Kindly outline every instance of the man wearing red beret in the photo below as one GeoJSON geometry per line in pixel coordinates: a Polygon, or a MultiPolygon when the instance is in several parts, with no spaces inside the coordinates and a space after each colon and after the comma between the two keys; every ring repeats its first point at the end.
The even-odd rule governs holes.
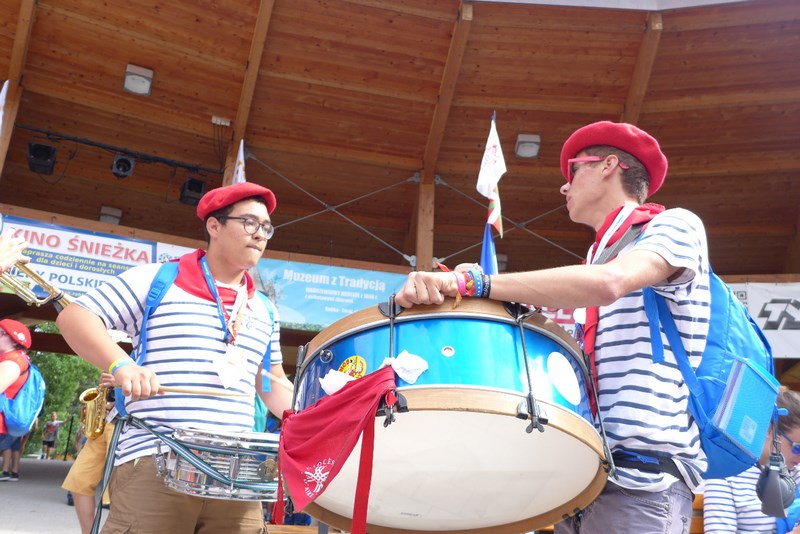
{"type": "MultiPolygon", "coordinates": [[[[167,436],[176,428],[191,428],[212,434],[250,431],[254,424],[254,396],[258,392],[271,412],[279,416],[291,406],[292,387],[282,368],[277,310],[267,300],[259,298],[248,270],[257,264],[274,232],[270,217],[277,204],[272,191],[254,183],[240,183],[208,191],[197,206],[197,216],[203,221],[208,242],[207,251],[198,250],[179,258],[177,279],[165,292],[162,302],[143,325],[142,319],[148,292],[160,266],[156,264],[135,267],[86,294],[59,314],[57,323],[68,343],[80,356],[101,369],[109,371],[124,394],[126,411],[167,436]],[[136,347],[142,329],[147,333],[146,352],[136,363],[107,335],[107,329],[123,330],[131,336],[136,347]],[[162,385],[197,393],[158,393],[162,385]]],[[[208,499],[171,490],[157,475],[153,457],[159,451],[152,434],[137,427],[127,426],[119,438],[110,486],[112,505],[103,532],[202,532],[263,533],[264,524],[260,501],[208,499]]]]}
{"type": "Polygon", "coordinates": [[[668,162],[655,138],[633,125],[601,121],[578,129],[565,141],[559,162],[566,182],[561,188],[571,220],[592,227],[597,233],[584,264],[535,271],[487,276],[479,272],[412,272],[396,299],[399,305],[442,304],[444,297],[470,296],[525,303],[545,307],[586,309],[583,344],[595,365],[599,405],[610,450],[641,452],[660,463],[653,471],[621,466],[591,506],[556,525],[556,533],[593,533],[686,532],[692,516],[692,492],[706,467],[697,429],[687,410],[688,391],[668,345],[664,346],[666,364],[652,362],[650,335],[641,288],[651,287],[666,298],[694,368],[699,364],[708,332],[710,294],[707,243],[703,224],[695,214],[683,209],[669,209],[644,201],[664,184],[668,162]]]}

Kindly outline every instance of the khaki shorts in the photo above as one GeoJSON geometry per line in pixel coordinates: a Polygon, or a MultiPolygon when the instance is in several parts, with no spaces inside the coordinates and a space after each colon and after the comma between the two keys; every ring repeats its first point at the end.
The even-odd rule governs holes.
{"type": "Polygon", "coordinates": [[[151,534],[158,533],[181,534],[262,534],[266,532],[261,503],[257,501],[246,501],[211,499],[187,495],[168,488],[161,477],[157,476],[153,457],[148,455],[115,467],[112,474],[110,486],[112,502],[110,512],[102,530],[102,534],[151,534]]]}
{"type": "MultiPolygon", "coordinates": [[[[103,435],[93,440],[87,440],[62,484],[62,488],[73,493],[94,496],[97,488],[101,482],[108,449],[115,427],[114,423],[106,423],[103,435]]],[[[108,504],[108,490],[103,497],[103,502],[108,504]]]]}

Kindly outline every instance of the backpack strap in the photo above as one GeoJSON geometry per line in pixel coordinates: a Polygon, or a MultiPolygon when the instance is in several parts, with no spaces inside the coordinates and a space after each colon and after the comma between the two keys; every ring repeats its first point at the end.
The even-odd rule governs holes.
{"type": "Polygon", "coordinates": [[[702,395],[702,388],[691,365],[684,346],[665,298],[647,286],[643,290],[645,305],[645,310],[650,326],[654,362],[664,362],[664,349],[659,330],[659,323],[663,329],[690,394],[689,403],[689,408],[692,414],[702,428],[709,419],[708,415],[694,400],[702,395]]]}
{"type": "Polygon", "coordinates": [[[178,272],[178,262],[170,261],[162,264],[152,282],[146,299],[144,311],[141,324],[141,330],[137,346],[135,352],[137,356],[135,359],[137,364],[143,362],[146,355],[147,333],[147,322],[155,309],[159,306],[166,292],[173,283],[177,276],[178,272]]]}

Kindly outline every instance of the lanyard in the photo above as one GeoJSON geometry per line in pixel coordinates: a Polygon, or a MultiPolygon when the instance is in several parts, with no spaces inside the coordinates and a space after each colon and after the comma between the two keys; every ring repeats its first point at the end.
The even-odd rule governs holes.
{"type": "Polygon", "coordinates": [[[636,204],[632,203],[626,203],[616,217],[612,224],[603,235],[597,249],[593,251],[591,246],[587,255],[587,264],[591,264],[595,259],[600,257],[601,254],[606,247],[610,238],[611,238],[626,220],[631,213],[636,209],[636,204]]]}
{"type": "Polygon", "coordinates": [[[238,325],[242,317],[246,304],[247,299],[242,297],[246,293],[246,289],[240,287],[232,311],[232,315],[236,318],[232,321],[229,320],[221,299],[219,296],[215,282],[208,266],[206,258],[204,257],[200,259],[200,263],[205,281],[216,304],[219,318],[225,333],[224,340],[226,344],[234,344],[238,331],[238,325]]]}

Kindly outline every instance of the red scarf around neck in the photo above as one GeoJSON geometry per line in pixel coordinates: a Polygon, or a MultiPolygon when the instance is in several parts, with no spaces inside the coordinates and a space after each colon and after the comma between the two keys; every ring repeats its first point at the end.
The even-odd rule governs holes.
{"type": "MultiPolygon", "coordinates": [[[[646,203],[635,208],[609,239],[605,246],[610,247],[622,237],[631,226],[649,222],[657,215],[665,210],[664,206],[653,203],[646,203]]],[[[598,306],[586,307],[586,319],[584,327],[583,340],[584,353],[589,354],[591,370],[594,380],[594,387],[597,388],[597,378],[595,360],[595,342],[599,317],[598,306]]],[[[612,225],[624,206],[620,206],[609,214],[599,229],[591,249],[590,258],[594,258],[600,243],[604,236],[612,225]]],[[[594,411],[596,409],[593,396],[589,396],[594,411]]]]}
{"type": "MultiPolygon", "coordinates": [[[[179,259],[179,272],[175,281],[175,285],[195,296],[212,302],[215,300],[212,295],[205,280],[200,263],[200,259],[206,254],[201,248],[195,251],[184,255],[179,259]]],[[[217,286],[217,291],[225,306],[233,306],[237,295],[237,290],[223,286],[217,286]]],[[[255,284],[252,278],[248,272],[244,270],[244,280],[246,284],[249,299],[252,299],[255,294],[255,284]]]]}

